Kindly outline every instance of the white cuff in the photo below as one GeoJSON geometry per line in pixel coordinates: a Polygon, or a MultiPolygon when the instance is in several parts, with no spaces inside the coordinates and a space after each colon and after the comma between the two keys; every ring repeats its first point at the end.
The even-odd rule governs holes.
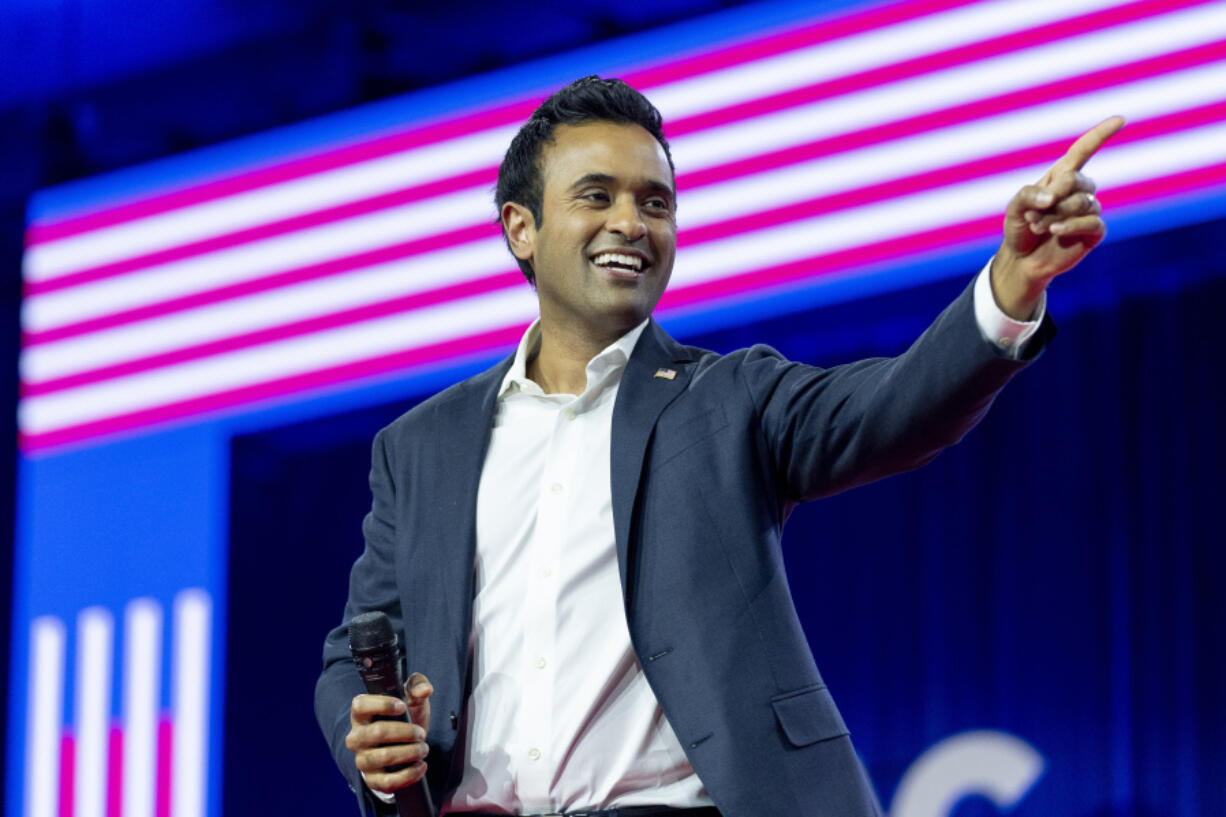
{"type": "Polygon", "coordinates": [[[387,793],[371,789],[366,781],[365,773],[360,771],[364,784],[366,784],[368,790],[377,798],[384,803],[391,804],[395,802],[395,798],[394,794],[387,793]]]}
{"type": "Polygon", "coordinates": [[[976,321],[983,338],[1015,359],[1020,358],[1028,341],[1038,328],[1045,314],[1046,292],[1042,293],[1032,321],[1017,321],[1003,312],[998,305],[992,292],[990,277],[991,260],[988,261],[976,279],[973,292],[973,302],[976,321]]]}

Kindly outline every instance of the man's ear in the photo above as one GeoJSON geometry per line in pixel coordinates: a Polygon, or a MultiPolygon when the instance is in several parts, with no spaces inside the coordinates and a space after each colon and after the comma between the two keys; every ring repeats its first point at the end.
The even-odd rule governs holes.
{"type": "Polygon", "coordinates": [[[504,233],[508,244],[514,256],[521,261],[531,261],[535,251],[535,242],[536,230],[535,221],[532,214],[528,208],[516,202],[506,202],[501,209],[501,220],[504,233]]]}

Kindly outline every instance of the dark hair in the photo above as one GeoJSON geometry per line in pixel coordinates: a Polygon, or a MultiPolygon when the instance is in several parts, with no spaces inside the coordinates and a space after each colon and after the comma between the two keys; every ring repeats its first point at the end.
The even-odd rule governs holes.
{"type": "MultiPolygon", "coordinates": [[[[553,94],[541,104],[514,137],[500,165],[495,199],[500,219],[503,205],[508,202],[520,203],[531,212],[538,228],[543,222],[543,182],[540,164],[542,145],[553,142],[555,129],[559,125],[598,121],[639,125],[649,132],[663,148],[671,170],[675,172],[668,143],[664,135],[661,113],[643,95],[619,79],[603,79],[594,75],[576,80],[553,94]]],[[[519,260],[519,266],[529,282],[534,283],[534,271],[529,261],[519,260]]]]}

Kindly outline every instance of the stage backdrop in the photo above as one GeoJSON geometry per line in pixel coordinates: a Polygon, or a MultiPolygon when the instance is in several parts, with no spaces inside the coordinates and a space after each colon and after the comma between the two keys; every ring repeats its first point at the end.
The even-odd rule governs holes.
{"type": "Polygon", "coordinates": [[[965,444],[930,468],[799,511],[788,532],[790,576],[812,645],[893,817],[987,814],[1224,814],[1222,613],[1215,604],[1224,565],[1208,515],[1221,485],[1223,391],[1212,330],[1223,291],[1222,215],[1226,205],[1226,8],[1211,2],[926,2],[848,8],[818,18],[802,3],[764,4],[41,194],[31,205],[23,325],[19,525],[15,562],[8,813],[28,815],[217,815],[269,810],[336,814],[349,798],[312,723],[309,703],[322,633],[340,617],[346,567],[358,553],[369,435],[417,400],[505,354],[533,313],[533,298],[499,242],[490,197],[497,161],[515,127],[549,89],[586,72],[625,76],[663,109],[678,168],[680,260],[658,317],[679,337],[720,350],[766,340],[793,357],[823,364],[900,350],[989,257],[1005,201],[1096,120],[1122,112],[1131,123],[1090,166],[1112,220],[1112,241],[1052,295],[1062,337],[965,444]]]}

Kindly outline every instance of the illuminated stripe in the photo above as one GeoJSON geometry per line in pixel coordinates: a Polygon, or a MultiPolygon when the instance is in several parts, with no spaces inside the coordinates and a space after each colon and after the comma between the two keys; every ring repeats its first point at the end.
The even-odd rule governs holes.
{"type": "Polygon", "coordinates": [[[50,616],[35,618],[30,625],[29,667],[27,679],[27,720],[26,724],[24,817],[57,817],[60,786],[60,765],[66,635],[62,621],[50,616]]]}
{"type": "Polygon", "coordinates": [[[106,817],[105,810],[107,799],[109,732],[110,728],[113,651],[113,621],[109,612],[99,607],[91,607],[79,612],[77,619],[75,696],[75,769],[73,817],[106,817]]]}
{"type": "Polygon", "coordinates": [[[157,733],[161,694],[162,613],[160,605],[150,599],[141,598],[130,601],[125,608],[123,679],[123,740],[122,789],[123,817],[154,817],[157,756],[157,733]]]}
{"type": "Polygon", "coordinates": [[[171,784],[171,804],[173,817],[205,817],[208,773],[208,733],[212,611],[210,598],[204,591],[192,589],[179,592],[174,601],[173,680],[173,715],[174,719],[171,784]]]}

